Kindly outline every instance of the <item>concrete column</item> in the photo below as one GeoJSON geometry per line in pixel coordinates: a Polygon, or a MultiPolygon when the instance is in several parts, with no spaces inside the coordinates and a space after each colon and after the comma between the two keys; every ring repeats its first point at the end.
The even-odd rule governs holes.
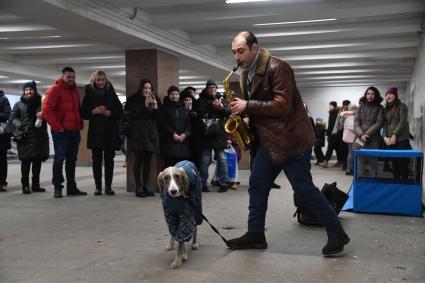
{"type": "MultiPolygon", "coordinates": [[[[241,160],[239,161],[238,168],[241,170],[247,170],[249,169],[250,159],[249,151],[242,151],[241,154],[241,160]]],[[[229,82],[230,89],[234,91],[236,96],[237,97],[243,99],[243,96],[240,88],[239,81],[232,81],[234,82],[229,82]]]]}
{"type": "MultiPolygon", "coordinates": [[[[92,165],[91,152],[92,151],[87,148],[87,137],[88,131],[89,121],[83,120],[84,124],[84,128],[80,131],[81,138],[77,159],[77,166],[87,166],[87,167],[92,165]]],[[[85,87],[78,87],[78,89],[80,96],[80,105],[85,95],[85,87]]]]}
{"type": "MultiPolygon", "coordinates": [[[[144,50],[128,50],[125,52],[126,62],[126,93],[127,97],[131,96],[137,89],[142,78],[146,78],[151,80],[155,91],[161,99],[165,96],[167,90],[170,85],[174,85],[178,86],[179,65],[178,58],[174,55],[155,49],[148,49],[144,50]]],[[[162,169],[162,163],[158,155],[154,155],[152,159],[150,181],[151,186],[150,190],[156,190],[156,179],[158,174],[162,169]]],[[[135,191],[135,184],[133,172],[134,155],[130,152],[127,156],[127,191],[131,192],[135,191]]]]}

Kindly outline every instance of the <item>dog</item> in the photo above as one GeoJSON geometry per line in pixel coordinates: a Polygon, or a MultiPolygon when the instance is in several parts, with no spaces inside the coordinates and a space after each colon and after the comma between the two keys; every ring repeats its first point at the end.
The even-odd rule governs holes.
{"type": "Polygon", "coordinates": [[[189,161],[180,161],[174,167],[169,167],[160,172],[157,179],[163,206],[165,219],[171,236],[165,250],[173,250],[176,240],[178,243],[177,254],[169,266],[174,269],[182,267],[183,261],[187,261],[188,258],[185,243],[192,239],[191,249],[196,250],[200,248],[197,242],[197,226],[202,224],[202,216],[198,214],[202,213],[202,187],[199,172],[194,164],[189,161]],[[194,209],[196,209],[199,213],[197,213],[194,209]]]}

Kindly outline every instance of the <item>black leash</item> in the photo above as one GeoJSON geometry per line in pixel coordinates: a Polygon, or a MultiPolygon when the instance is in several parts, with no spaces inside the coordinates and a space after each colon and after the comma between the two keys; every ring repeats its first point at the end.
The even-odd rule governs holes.
{"type": "Polygon", "coordinates": [[[196,207],[194,203],[193,204],[193,199],[188,196],[183,194],[183,198],[187,201],[193,210],[197,213],[202,216],[202,217],[210,226],[214,232],[218,234],[225,243],[228,246],[226,247],[232,248],[228,242],[221,234],[215,226],[211,224],[209,220],[205,217],[205,215],[200,212],[199,211],[196,207]]]}

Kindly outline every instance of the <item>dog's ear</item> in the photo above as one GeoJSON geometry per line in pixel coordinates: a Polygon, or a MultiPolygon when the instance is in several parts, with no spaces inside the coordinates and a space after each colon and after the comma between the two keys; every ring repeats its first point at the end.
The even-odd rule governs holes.
{"type": "Polygon", "coordinates": [[[189,192],[190,184],[190,183],[186,174],[185,170],[181,168],[179,168],[181,178],[181,185],[183,189],[184,192],[187,193],[189,192]]]}
{"type": "Polygon", "coordinates": [[[157,178],[157,182],[160,193],[162,195],[165,185],[164,178],[163,179],[164,172],[160,172],[157,178]]]}

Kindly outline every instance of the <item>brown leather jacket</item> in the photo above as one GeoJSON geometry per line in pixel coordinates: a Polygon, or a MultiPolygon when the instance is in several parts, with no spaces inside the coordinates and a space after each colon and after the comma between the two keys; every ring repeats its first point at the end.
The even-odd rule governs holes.
{"type": "MultiPolygon", "coordinates": [[[[268,152],[274,164],[280,164],[296,156],[301,153],[311,149],[315,141],[315,136],[313,128],[305,110],[302,99],[297,88],[292,68],[286,63],[272,56],[267,49],[261,48],[258,60],[256,67],[256,71],[252,81],[251,96],[246,107],[246,111],[258,133],[260,143],[264,145],[268,152]]],[[[243,93],[247,98],[246,85],[246,81],[247,73],[243,73],[240,79],[240,85],[243,93]]]]}

